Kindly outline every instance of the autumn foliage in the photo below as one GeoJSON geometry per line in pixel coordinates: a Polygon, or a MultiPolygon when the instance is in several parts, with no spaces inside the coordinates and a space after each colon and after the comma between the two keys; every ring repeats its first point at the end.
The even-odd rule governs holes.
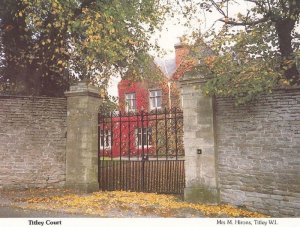
{"type": "Polygon", "coordinates": [[[2,0],[0,11],[0,38],[1,42],[0,51],[1,56],[0,67],[0,92],[21,94],[61,96],[70,85],[77,80],[87,79],[94,84],[100,84],[106,88],[110,77],[116,74],[123,74],[129,67],[134,68],[143,64],[147,51],[155,46],[149,42],[151,34],[159,27],[167,5],[163,6],[160,1],[137,0],[127,1],[119,0],[113,1],[79,0],[2,0]]]}
{"type": "Polygon", "coordinates": [[[55,211],[59,210],[71,213],[80,213],[105,217],[146,217],[183,217],[191,213],[191,217],[201,217],[205,216],[210,217],[215,217],[219,216],[224,217],[241,217],[262,218],[267,216],[259,213],[237,208],[226,204],[220,205],[215,205],[197,204],[184,202],[175,196],[150,193],[128,192],[123,191],[105,192],[97,192],[90,194],[78,194],[68,191],[45,189],[41,190],[32,190],[28,192],[29,197],[24,196],[18,199],[15,199],[16,205],[25,208],[41,210],[50,210],[55,211]]]}

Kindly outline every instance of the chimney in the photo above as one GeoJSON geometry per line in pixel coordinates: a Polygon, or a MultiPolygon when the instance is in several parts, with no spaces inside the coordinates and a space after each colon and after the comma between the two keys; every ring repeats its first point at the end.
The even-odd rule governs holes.
{"type": "Polygon", "coordinates": [[[178,68],[178,67],[184,59],[189,53],[188,45],[185,42],[184,44],[183,38],[178,38],[180,39],[179,43],[178,43],[174,45],[175,51],[175,56],[176,68],[178,68]]]}

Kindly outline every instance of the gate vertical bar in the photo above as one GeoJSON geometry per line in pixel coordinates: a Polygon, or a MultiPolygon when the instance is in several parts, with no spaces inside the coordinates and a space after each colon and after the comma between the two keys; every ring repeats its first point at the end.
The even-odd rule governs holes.
{"type": "Polygon", "coordinates": [[[100,177],[102,173],[101,174],[100,161],[100,113],[98,113],[98,145],[97,143],[98,147],[97,151],[98,157],[98,178],[99,188],[101,187],[102,189],[102,186],[100,182],[101,177],[100,179],[100,177]]]}
{"type": "MultiPolygon", "coordinates": [[[[113,176],[113,174],[112,174],[114,170],[111,166],[111,164],[113,160],[113,137],[114,139],[113,134],[113,112],[111,112],[108,116],[110,119],[110,130],[109,128],[110,132],[110,162],[108,161],[108,157],[106,162],[108,167],[107,168],[109,171],[110,178],[114,177],[113,176]]],[[[108,186],[108,190],[113,190],[113,181],[110,180],[107,184],[108,186]]]]}
{"type": "Polygon", "coordinates": [[[146,146],[147,150],[145,151],[147,151],[146,156],[146,160],[148,159],[149,153],[149,113],[146,113],[146,146]]]}
{"type": "Polygon", "coordinates": [[[140,150],[139,146],[140,142],[139,129],[139,116],[140,116],[137,112],[136,115],[136,122],[137,128],[136,126],[136,131],[134,132],[136,139],[135,143],[137,151],[136,152],[137,158],[137,162],[134,162],[134,168],[136,179],[135,177],[137,185],[134,186],[136,186],[136,190],[139,191],[140,189],[140,182],[139,180],[140,176],[139,178],[140,173],[139,169],[139,165],[138,161],[140,160],[140,150]]]}
{"type": "Polygon", "coordinates": [[[167,191],[168,191],[168,185],[169,181],[168,172],[168,126],[167,121],[168,123],[167,118],[167,110],[166,107],[164,112],[165,128],[165,138],[166,154],[166,159],[164,168],[165,172],[165,179],[166,177],[164,184],[165,182],[164,187],[165,185],[164,190],[167,191]]]}
{"type": "Polygon", "coordinates": [[[178,137],[177,133],[178,135],[177,126],[177,108],[175,108],[174,119],[175,123],[174,121],[175,125],[175,149],[176,155],[175,153],[176,157],[176,160],[178,160],[178,137]]]}
{"type": "Polygon", "coordinates": [[[129,114],[128,119],[128,158],[130,162],[131,150],[131,135],[130,137],[131,131],[131,118],[129,114]]]}
{"type": "Polygon", "coordinates": [[[156,179],[154,179],[153,189],[158,191],[157,186],[157,184],[158,186],[160,181],[159,170],[159,157],[158,150],[159,152],[158,145],[158,111],[156,108],[155,113],[155,143],[156,149],[155,147],[156,151],[156,179]]]}
{"type": "Polygon", "coordinates": [[[155,138],[156,154],[156,158],[158,162],[158,120],[157,115],[158,117],[158,112],[156,108],[155,113],[155,131],[156,135],[155,138]]]}
{"type": "Polygon", "coordinates": [[[146,189],[143,189],[147,191],[149,190],[149,183],[150,173],[149,173],[151,170],[148,164],[150,164],[145,162],[148,160],[149,156],[149,114],[147,111],[146,116],[146,147],[147,147],[145,160],[144,162],[144,166],[148,167],[146,169],[146,171],[147,173],[145,173],[145,169],[144,172],[145,175],[146,174],[146,182],[145,186],[146,184],[146,189]]]}
{"type": "Polygon", "coordinates": [[[140,142],[140,138],[138,134],[139,132],[139,116],[137,112],[136,115],[136,123],[137,125],[135,135],[137,139],[135,145],[136,143],[137,151],[137,155],[139,161],[140,151],[139,146],[140,142]]]}
{"type": "Polygon", "coordinates": [[[166,107],[164,113],[165,127],[165,141],[166,155],[166,160],[168,160],[168,138],[167,129],[168,131],[167,126],[167,111],[166,107]]]}
{"type": "MultiPolygon", "coordinates": [[[[102,184],[103,190],[107,190],[107,181],[108,183],[107,172],[108,170],[105,164],[107,164],[104,161],[104,152],[105,150],[104,143],[105,145],[104,140],[104,133],[105,119],[106,119],[104,115],[102,115],[102,129],[101,128],[100,131],[100,138],[102,145],[102,168],[101,166],[102,172],[102,184]],[[102,134],[101,135],[101,130],[102,130],[102,134]]],[[[100,156],[100,162],[101,160],[101,154],[100,156]]]]}
{"type": "Polygon", "coordinates": [[[144,141],[145,143],[144,138],[144,111],[142,111],[141,114],[141,138],[142,152],[142,161],[144,158],[144,141]]]}
{"type": "Polygon", "coordinates": [[[113,112],[111,112],[110,115],[110,123],[111,121],[110,128],[110,137],[111,135],[110,139],[111,145],[110,143],[111,147],[110,145],[111,153],[111,160],[113,160],[113,112]]]}
{"type": "Polygon", "coordinates": [[[174,188],[176,190],[173,191],[176,191],[177,188],[178,190],[179,182],[179,174],[181,166],[182,165],[178,165],[178,131],[177,114],[177,108],[175,108],[175,113],[173,114],[175,114],[174,118],[175,124],[175,143],[176,161],[174,167],[175,171],[174,178],[174,186],[175,184],[174,188]]]}
{"type": "Polygon", "coordinates": [[[119,115],[119,169],[118,184],[120,190],[121,188],[121,162],[122,162],[121,155],[122,155],[121,152],[122,154],[121,148],[122,150],[122,114],[120,110],[119,115]]]}
{"type": "Polygon", "coordinates": [[[146,190],[145,189],[144,186],[145,186],[144,182],[145,170],[145,165],[144,144],[145,140],[144,142],[144,112],[142,109],[141,116],[141,136],[142,152],[142,171],[141,175],[142,185],[142,191],[146,190]]]}
{"type": "Polygon", "coordinates": [[[130,127],[131,123],[131,117],[129,113],[128,115],[128,119],[127,117],[128,123],[127,121],[128,125],[127,123],[128,135],[128,162],[126,165],[126,190],[131,187],[129,186],[130,180],[130,179],[131,173],[130,175],[131,169],[130,170],[131,166],[132,165],[127,165],[129,164],[128,163],[130,164],[131,147],[131,140],[130,135],[131,131],[130,127]],[[128,168],[129,166],[129,171],[128,172],[128,168]]]}

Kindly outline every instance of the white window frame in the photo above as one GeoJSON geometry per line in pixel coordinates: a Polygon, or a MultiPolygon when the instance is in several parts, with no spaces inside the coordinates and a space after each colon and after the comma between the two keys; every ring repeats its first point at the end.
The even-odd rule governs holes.
{"type": "Polygon", "coordinates": [[[140,148],[143,146],[147,148],[147,147],[151,147],[152,145],[152,129],[150,126],[149,128],[145,128],[143,129],[144,139],[146,139],[146,141],[143,141],[144,143],[144,145],[142,145],[142,133],[142,128],[136,128],[135,130],[135,134],[136,146],[140,148]]]}
{"type": "Polygon", "coordinates": [[[135,112],[136,110],[136,93],[126,93],[125,96],[125,111],[128,112],[135,112]]]}
{"type": "Polygon", "coordinates": [[[111,148],[111,144],[112,140],[111,131],[110,129],[100,129],[100,136],[99,141],[100,145],[100,149],[104,147],[104,148],[108,149],[106,148],[111,148]]]}
{"type": "Polygon", "coordinates": [[[163,108],[162,107],[162,90],[160,89],[152,89],[154,90],[149,90],[149,96],[150,110],[159,109],[163,108]],[[160,99],[160,106],[158,106],[158,99],[160,99]],[[154,106],[152,101],[152,100],[154,100],[154,106]]]}

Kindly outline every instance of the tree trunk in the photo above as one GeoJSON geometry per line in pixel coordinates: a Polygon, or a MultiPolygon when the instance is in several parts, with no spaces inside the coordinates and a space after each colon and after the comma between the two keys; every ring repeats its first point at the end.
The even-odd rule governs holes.
{"type": "MultiPolygon", "coordinates": [[[[295,21],[291,19],[287,18],[289,19],[280,20],[276,21],[275,28],[276,26],[276,30],[278,37],[279,45],[279,49],[281,54],[282,60],[282,67],[284,67],[285,63],[283,62],[290,60],[294,60],[293,50],[292,45],[292,32],[295,26],[295,21]]],[[[299,73],[296,66],[295,62],[287,68],[285,71],[285,77],[290,80],[291,80],[292,84],[300,83],[299,78],[299,73]]]]}

